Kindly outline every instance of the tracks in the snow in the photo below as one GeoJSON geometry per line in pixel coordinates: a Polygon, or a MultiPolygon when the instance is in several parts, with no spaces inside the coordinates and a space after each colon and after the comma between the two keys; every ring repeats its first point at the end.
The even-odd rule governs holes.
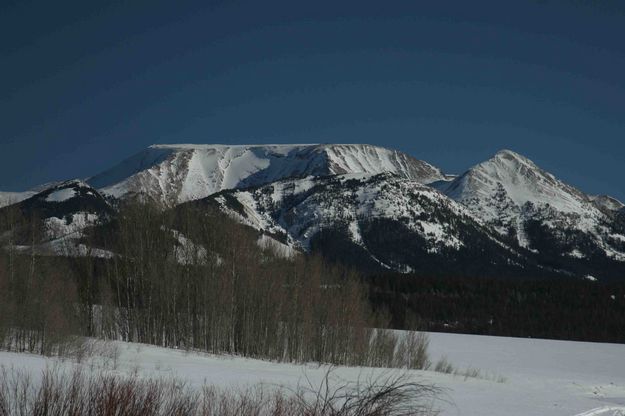
{"type": "Polygon", "coordinates": [[[621,406],[610,406],[606,407],[601,407],[597,408],[581,413],[575,416],[625,416],[625,407],[621,406]]]}

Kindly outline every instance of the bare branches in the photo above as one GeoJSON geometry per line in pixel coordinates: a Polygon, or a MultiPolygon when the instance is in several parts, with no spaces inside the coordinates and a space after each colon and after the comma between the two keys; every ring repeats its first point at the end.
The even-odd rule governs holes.
{"type": "Polygon", "coordinates": [[[379,373],[372,372],[366,377],[361,376],[355,381],[350,382],[336,377],[331,366],[326,372],[320,384],[316,386],[306,377],[307,384],[292,392],[295,399],[305,415],[352,416],[411,416],[436,414],[434,407],[435,403],[440,397],[443,392],[439,387],[413,381],[409,374],[387,371],[379,373]]]}
{"type": "Polygon", "coordinates": [[[40,381],[34,382],[27,373],[0,368],[0,416],[132,415],[145,416],[175,415],[186,416],[311,416],[419,416],[434,415],[433,405],[442,391],[438,388],[414,382],[405,374],[383,374],[348,383],[334,377],[331,368],[326,374],[321,384],[314,389],[313,384],[295,391],[280,389],[269,390],[259,386],[237,391],[218,390],[213,386],[205,386],[197,391],[176,380],[151,380],[103,374],[88,375],[78,370],[70,373],[55,369],[48,369],[43,372],[40,381]]]}

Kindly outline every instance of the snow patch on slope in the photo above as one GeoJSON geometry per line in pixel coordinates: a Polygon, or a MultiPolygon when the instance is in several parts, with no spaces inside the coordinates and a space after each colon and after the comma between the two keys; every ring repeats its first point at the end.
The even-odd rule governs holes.
{"type": "MultiPolygon", "coordinates": [[[[177,230],[170,230],[177,243],[174,247],[174,257],[179,264],[186,265],[207,265],[208,253],[205,247],[202,246],[195,243],[177,230]]],[[[221,264],[223,261],[220,257],[215,254],[213,257],[217,265],[221,264]]]]}
{"type": "Polygon", "coordinates": [[[71,188],[64,188],[53,192],[46,197],[46,202],[62,202],[68,200],[72,198],[76,195],[76,191],[71,188]]]}
{"type": "Polygon", "coordinates": [[[47,237],[51,239],[56,239],[60,237],[78,232],[89,226],[96,224],[99,220],[99,216],[91,213],[78,212],[71,215],[70,217],[61,219],[56,217],[51,217],[44,220],[45,230],[47,237]]]}
{"type": "Polygon", "coordinates": [[[278,257],[288,259],[295,257],[299,253],[293,246],[286,244],[280,242],[275,239],[263,234],[258,238],[257,243],[259,247],[265,250],[269,251],[278,257]]]}

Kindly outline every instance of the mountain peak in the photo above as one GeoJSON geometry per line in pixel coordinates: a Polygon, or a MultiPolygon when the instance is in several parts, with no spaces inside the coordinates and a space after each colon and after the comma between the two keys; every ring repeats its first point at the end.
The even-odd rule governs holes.
{"type": "Polygon", "coordinates": [[[505,149],[498,152],[491,158],[473,167],[460,177],[450,184],[446,191],[449,196],[460,201],[476,198],[488,201],[492,196],[498,194],[520,209],[529,201],[533,204],[548,205],[565,212],[581,212],[588,201],[588,197],[578,190],[562,182],[550,173],[542,169],[529,159],[513,151],[505,149]]]}
{"type": "Polygon", "coordinates": [[[501,149],[494,155],[497,156],[506,157],[506,156],[510,157],[519,158],[524,158],[523,156],[518,153],[513,151],[509,149],[501,149]]]}
{"type": "MultiPolygon", "coordinates": [[[[590,197],[577,189],[559,180],[555,176],[539,167],[530,160],[510,150],[502,150],[490,159],[475,166],[453,181],[444,191],[447,196],[463,204],[503,236],[515,236],[520,246],[533,249],[547,238],[559,239],[558,234],[547,237],[539,233],[549,233],[557,229],[565,235],[575,235],[578,240],[591,241],[608,256],[617,259],[625,258],[617,243],[612,243],[602,237],[605,233],[604,224],[609,222],[610,211],[616,211],[623,206],[617,201],[608,197],[590,197]]],[[[571,243],[574,239],[569,237],[567,252],[578,254],[571,243]]]]}
{"type": "Polygon", "coordinates": [[[494,156],[485,163],[496,160],[501,161],[508,161],[516,163],[520,163],[533,168],[538,168],[535,163],[528,158],[518,153],[508,149],[503,149],[498,151],[494,156]]]}
{"type": "Polygon", "coordinates": [[[81,179],[69,179],[53,185],[47,188],[47,189],[56,188],[79,187],[77,188],[90,188],[90,186],[86,182],[81,179]]]}

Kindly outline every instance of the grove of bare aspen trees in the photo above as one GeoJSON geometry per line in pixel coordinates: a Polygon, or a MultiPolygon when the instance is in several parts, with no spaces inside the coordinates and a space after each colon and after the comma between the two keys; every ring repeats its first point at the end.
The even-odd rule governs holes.
{"type": "Polygon", "coordinates": [[[43,256],[36,250],[41,226],[35,218],[24,218],[17,211],[4,210],[1,221],[4,248],[0,257],[0,340],[4,349],[50,354],[60,353],[80,336],[145,343],[168,347],[232,354],[289,362],[322,362],[346,365],[392,366],[418,368],[427,365],[426,349],[414,347],[427,341],[413,334],[401,339],[393,332],[382,328],[387,324],[384,314],[374,314],[367,299],[367,289],[352,271],[326,264],[322,258],[302,254],[284,258],[258,245],[258,233],[209,208],[190,203],[165,212],[154,205],[134,202],[124,204],[110,221],[83,231],[81,242],[87,251],[81,255],[43,256]]]}

